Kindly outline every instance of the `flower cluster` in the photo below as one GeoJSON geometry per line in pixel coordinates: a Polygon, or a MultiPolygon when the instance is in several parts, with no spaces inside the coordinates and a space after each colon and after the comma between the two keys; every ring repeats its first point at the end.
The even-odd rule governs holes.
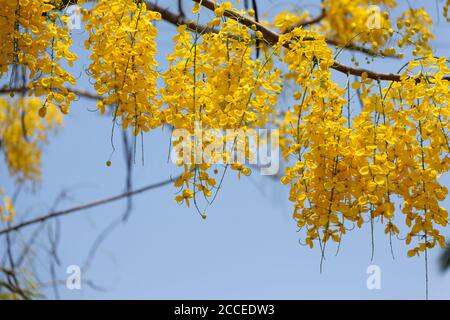
{"type": "Polygon", "coordinates": [[[396,6],[396,2],[392,0],[381,0],[377,1],[359,0],[351,0],[341,1],[325,0],[322,7],[326,15],[317,30],[324,34],[329,38],[334,39],[341,45],[346,45],[352,43],[359,43],[363,44],[368,43],[374,50],[378,50],[386,44],[392,34],[391,26],[388,11],[382,11],[380,6],[382,5],[386,8],[392,8],[396,6]]]}
{"type": "Polygon", "coordinates": [[[448,22],[450,22],[449,7],[450,9],[450,0],[447,0],[445,4],[444,5],[443,10],[443,14],[447,21],[448,22]]]}
{"type": "MultiPolygon", "coordinates": [[[[217,132],[229,129],[247,131],[252,128],[262,127],[275,115],[274,107],[277,102],[277,96],[281,90],[280,81],[280,71],[273,68],[272,53],[264,50],[264,58],[253,60],[254,41],[249,30],[232,20],[224,22],[219,32],[200,35],[201,29],[196,33],[189,33],[185,25],[178,27],[178,35],[174,38],[175,44],[174,53],[167,55],[170,65],[168,71],[163,74],[165,84],[160,94],[164,99],[165,107],[162,112],[164,122],[176,129],[182,128],[194,134],[196,122],[204,134],[202,148],[208,148],[213,140],[213,133],[208,134],[208,129],[217,132]]],[[[175,184],[186,189],[176,198],[180,202],[194,197],[200,189],[207,199],[212,194],[211,190],[216,186],[216,179],[210,177],[208,170],[214,162],[228,163],[227,154],[217,154],[207,161],[203,161],[201,165],[180,163],[184,165],[184,174],[175,184]]],[[[251,172],[239,162],[232,163],[231,168],[247,176],[251,172]]],[[[233,148],[239,148],[237,142],[233,148]]],[[[193,148],[197,142],[192,141],[193,148]]],[[[173,141],[175,146],[179,141],[173,141]]],[[[197,155],[203,152],[199,149],[197,155]]],[[[216,12],[219,16],[223,12],[216,12]]]]}
{"type": "Polygon", "coordinates": [[[397,20],[397,27],[402,36],[398,41],[398,46],[401,48],[405,46],[411,46],[414,48],[412,53],[416,56],[425,56],[431,54],[431,48],[429,42],[435,38],[430,29],[431,29],[433,22],[426,10],[422,8],[416,9],[409,8],[397,20]]]}
{"type": "MultiPolygon", "coordinates": [[[[75,99],[75,95],[66,88],[67,83],[74,85],[76,81],[74,77],[62,67],[61,63],[65,60],[71,65],[78,57],[70,51],[71,41],[67,24],[67,17],[54,10],[59,1],[41,0],[1,0],[0,5],[0,37],[2,41],[0,45],[0,76],[9,71],[11,72],[10,86],[16,85],[19,81],[19,72],[20,68],[24,79],[30,79],[29,88],[35,96],[46,96],[45,101],[39,111],[40,116],[44,117],[48,109],[58,106],[63,113],[67,113],[71,102],[75,99]]],[[[25,86],[26,82],[21,84],[25,86]]]]}
{"type": "Polygon", "coordinates": [[[158,32],[152,22],[161,18],[160,13],[147,10],[144,1],[122,0],[116,0],[112,1],[100,0],[90,11],[85,13],[86,28],[89,32],[89,38],[86,42],[86,48],[93,49],[90,57],[92,61],[89,67],[89,74],[95,81],[95,87],[98,94],[104,97],[97,105],[101,112],[105,112],[107,106],[112,106],[114,119],[120,119],[124,129],[131,126],[135,135],[145,132],[160,125],[159,106],[157,98],[156,80],[158,76],[156,69],[157,63],[154,57],[156,52],[156,46],[155,39],[158,32]]]}
{"type": "Polygon", "coordinates": [[[41,170],[41,148],[47,142],[48,132],[61,126],[62,120],[61,114],[54,108],[48,110],[45,120],[38,116],[38,112],[43,107],[43,103],[40,98],[33,97],[31,98],[23,98],[12,101],[5,99],[0,99],[0,150],[3,154],[11,176],[15,177],[17,183],[21,183],[29,180],[35,182],[39,181],[41,170]]]}
{"type": "MultiPolygon", "coordinates": [[[[386,9],[392,8],[396,6],[396,2],[392,0],[369,1],[365,0],[346,0],[342,1],[324,0],[321,6],[321,18],[317,23],[310,25],[311,29],[325,36],[326,39],[332,39],[334,44],[341,46],[356,45],[364,45],[368,44],[375,52],[379,52],[388,55],[392,54],[383,50],[387,45],[394,32],[391,27],[390,17],[387,10],[382,11],[380,8],[381,4],[386,9]]],[[[283,11],[275,17],[274,24],[277,28],[283,32],[290,30],[295,25],[303,22],[307,22],[310,18],[310,13],[306,10],[301,10],[295,9],[288,12],[283,11]]]]}
{"type": "MultiPolygon", "coordinates": [[[[228,1],[206,5],[216,15],[205,27],[191,20],[188,24],[178,26],[173,51],[167,55],[168,68],[160,75],[155,57],[157,30],[153,23],[161,18],[161,14],[150,10],[143,0],[99,0],[83,11],[88,35],[85,45],[90,52],[89,76],[93,79],[99,99],[97,106],[101,113],[110,112],[124,130],[130,128],[135,136],[159,127],[170,127],[173,131],[171,149],[182,172],[173,184],[179,189],[175,199],[179,204],[193,205],[204,218],[205,210],[215,200],[228,167],[240,177],[252,173],[246,162],[256,158],[249,141],[270,145],[255,130],[274,125],[280,128],[280,146],[288,167],[280,182],[290,186],[289,199],[294,203],[293,216],[299,228],[305,231],[306,244],[312,247],[318,242],[323,251],[329,239],[339,243],[349,226],[380,222],[390,237],[406,231],[406,242],[413,245],[407,254],[414,256],[444,242],[442,227],[448,224],[448,213],[441,205],[448,192],[438,179],[449,170],[449,68],[447,59],[434,56],[431,46],[433,21],[424,9],[407,8],[393,23],[387,11],[398,3],[393,0],[322,0],[321,14],[316,20],[305,10],[282,12],[272,24],[264,22],[260,25],[249,18],[256,15],[255,10],[239,11],[228,1]],[[396,74],[381,74],[338,65],[329,44],[375,54],[394,55],[397,47],[410,49],[415,57],[396,74]],[[282,90],[282,80],[292,84],[295,105],[281,112],[277,110],[278,97],[282,90]],[[331,69],[348,72],[346,86],[340,86],[333,80],[331,69]],[[359,97],[361,112],[353,110],[353,96],[359,97]],[[265,24],[282,30],[281,36],[265,29],[265,24]],[[200,210],[198,195],[204,198],[205,208],[200,210]],[[276,66],[277,57],[287,70],[276,66]],[[357,78],[352,84],[349,74],[354,74],[357,78]],[[294,28],[303,21],[305,28],[294,28]],[[175,135],[181,131],[188,135],[175,135]]],[[[41,147],[47,141],[48,131],[61,125],[61,111],[66,114],[75,96],[66,86],[76,81],[61,65],[67,63],[71,66],[77,57],[71,51],[68,17],[61,13],[62,0],[0,0],[0,77],[11,76],[5,91],[27,93],[36,97],[13,100],[0,99],[0,150],[4,155],[10,174],[18,183],[40,180],[41,147]]],[[[0,206],[0,219],[5,221],[13,217],[14,209],[8,197],[0,206]]],[[[201,3],[197,1],[192,11],[200,22],[201,3]]],[[[448,17],[449,0],[444,5],[444,16],[448,17]]]]}
{"type": "MultiPolygon", "coordinates": [[[[15,214],[15,210],[12,199],[8,196],[4,195],[2,199],[3,205],[0,201],[0,222],[11,222],[14,220],[15,214]]],[[[3,192],[0,188],[0,196],[3,192]]]]}
{"type": "MultiPolygon", "coordinates": [[[[332,39],[332,43],[341,46],[366,45],[370,46],[374,53],[390,56],[395,55],[395,48],[389,46],[395,41],[401,49],[407,46],[413,47],[413,54],[418,56],[429,54],[431,50],[429,43],[434,37],[430,30],[432,25],[432,19],[424,8],[408,8],[392,22],[388,10],[397,6],[396,1],[390,0],[371,1],[363,0],[352,0],[338,1],[326,0],[322,4],[323,17],[316,23],[311,25],[311,29],[323,35],[328,39],[332,39]],[[396,25],[396,31],[392,25],[396,25]]],[[[305,10],[294,10],[290,12],[283,11],[275,17],[274,26],[284,32],[290,29],[298,23],[309,21],[309,13],[305,10]]],[[[448,3],[444,7],[444,16],[448,16],[448,3]]]]}
{"type": "Polygon", "coordinates": [[[340,236],[345,230],[339,211],[347,203],[350,190],[347,185],[348,176],[350,172],[346,166],[349,159],[348,147],[350,130],[347,126],[347,120],[342,111],[345,104],[344,91],[331,81],[330,67],[333,63],[332,52],[327,46],[324,38],[312,31],[308,31],[298,28],[279,39],[284,43],[290,43],[284,54],[284,62],[288,65],[290,72],[294,74],[294,81],[302,90],[294,92],[294,98],[299,102],[285,113],[284,120],[280,127],[282,140],[280,142],[284,157],[291,159],[296,163],[292,166],[287,168],[286,173],[282,180],[282,184],[291,184],[290,199],[294,204],[294,217],[297,221],[299,227],[307,229],[306,243],[312,247],[314,240],[319,239],[325,242],[330,238],[336,241],[340,241],[340,236]]]}
{"type": "Polygon", "coordinates": [[[447,226],[448,212],[439,205],[449,191],[437,181],[439,176],[449,170],[448,120],[449,82],[442,77],[450,71],[444,58],[435,58],[431,56],[410,63],[401,80],[385,88],[363,75],[360,82],[355,82],[352,87],[361,91],[363,110],[354,118],[351,113],[349,81],[346,90],[340,88],[331,80],[329,67],[332,63],[331,54],[323,39],[309,31],[296,29],[280,40],[291,42],[284,58],[297,84],[302,90],[294,93],[294,98],[300,102],[286,112],[281,128],[283,133],[281,143],[283,154],[288,160],[295,159],[294,165],[287,168],[282,183],[291,185],[290,200],[294,202],[294,215],[299,227],[306,229],[306,243],[312,247],[316,239],[323,245],[330,239],[340,243],[342,234],[346,233],[346,222],[355,224],[360,228],[366,220],[372,223],[377,219],[386,224],[385,232],[391,236],[400,233],[395,221],[395,199],[403,199],[401,209],[409,229],[406,238],[408,244],[415,238],[419,243],[408,252],[409,257],[433,247],[437,244],[444,245],[444,237],[440,234],[439,226],[447,226]]]}

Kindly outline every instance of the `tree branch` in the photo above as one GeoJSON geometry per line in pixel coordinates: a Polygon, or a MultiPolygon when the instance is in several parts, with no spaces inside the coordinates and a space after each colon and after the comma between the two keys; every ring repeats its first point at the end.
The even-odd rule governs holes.
{"type": "MultiPolygon", "coordinates": [[[[401,74],[385,73],[380,73],[362,68],[355,68],[344,65],[335,61],[331,67],[333,69],[347,75],[361,76],[365,72],[368,78],[375,80],[396,81],[401,81],[401,74]]],[[[241,24],[251,28],[255,26],[257,30],[261,32],[265,40],[271,44],[276,44],[280,38],[279,34],[271,30],[250,18],[230,10],[224,10],[224,16],[237,21],[241,24]]],[[[208,9],[214,11],[216,7],[216,4],[210,0],[193,0],[208,9]]],[[[450,81],[450,76],[442,78],[446,80],[450,81]]],[[[285,47],[289,48],[289,43],[285,43],[285,47]]],[[[312,40],[314,39],[304,38],[304,40],[312,40]]]]}
{"type": "Polygon", "coordinates": [[[8,227],[0,230],[0,236],[23,228],[29,226],[46,221],[47,220],[66,215],[79,211],[88,209],[110,203],[154,189],[167,185],[179,178],[179,176],[173,178],[146,186],[132,191],[127,192],[114,196],[91,202],[86,204],[63,210],[59,211],[52,212],[18,224],[14,226],[8,227]]]}
{"type": "MultiPolygon", "coordinates": [[[[74,88],[67,88],[69,92],[71,92],[79,96],[86,98],[95,100],[99,100],[103,98],[102,97],[94,93],[88,91],[76,89],[74,88]]],[[[18,87],[16,88],[0,88],[0,95],[4,94],[13,93],[25,93],[31,90],[27,87],[18,87]]]]}
{"type": "MultiPolygon", "coordinates": [[[[145,1],[147,9],[159,12],[162,16],[162,19],[175,25],[180,25],[185,24],[190,30],[200,32],[218,32],[214,28],[198,25],[194,22],[172,12],[155,4],[145,1]]],[[[400,81],[402,75],[390,73],[380,73],[362,68],[355,68],[344,65],[335,61],[331,68],[347,75],[361,76],[363,73],[367,73],[367,77],[375,80],[396,81],[400,81]]],[[[225,9],[224,16],[231,18],[250,28],[255,25],[257,30],[261,32],[266,41],[271,44],[276,44],[279,39],[279,34],[269,29],[263,25],[247,17],[235,12],[225,9]]],[[[216,8],[216,4],[210,0],[192,0],[212,11],[216,8]]],[[[345,47],[350,50],[359,51],[368,54],[373,55],[373,52],[369,49],[351,44],[345,47]]],[[[332,45],[338,46],[339,44],[331,39],[327,39],[326,42],[332,45]]],[[[77,0],[66,0],[66,5],[76,4],[77,0]]],[[[446,80],[450,81],[450,76],[442,78],[446,80]]],[[[313,39],[304,38],[304,40],[315,40],[313,39]]]]}
{"type": "Polygon", "coordinates": [[[162,19],[176,26],[182,25],[186,25],[189,30],[196,32],[202,32],[217,33],[218,31],[211,27],[196,24],[195,22],[187,19],[184,16],[175,14],[169,10],[152,3],[146,1],[145,3],[148,10],[159,12],[161,15],[162,19]]]}
{"type": "Polygon", "coordinates": [[[389,58],[394,58],[399,59],[399,55],[385,55],[381,53],[365,47],[354,44],[355,43],[342,44],[337,41],[333,39],[327,38],[326,41],[329,44],[333,46],[347,49],[352,51],[356,51],[370,56],[379,56],[389,58]]]}

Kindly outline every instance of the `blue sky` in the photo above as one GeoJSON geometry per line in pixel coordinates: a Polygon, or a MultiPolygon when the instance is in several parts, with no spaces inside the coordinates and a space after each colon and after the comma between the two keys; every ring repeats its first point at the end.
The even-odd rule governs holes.
{"type": "MultiPolygon", "coordinates": [[[[319,270],[320,252],[317,248],[312,250],[299,244],[300,235],[291,216],[292,206],[288,199],[288,188],[272,178],[260,176],[256,171],[251,177],[237,179],[235,172],[229,172],[219,195],[204,221],[193,209],[177,205],[174,200],[175,188],[171,185],[136,196],[133,200],[134,209],[127,223],[120,225],[102,244],[89,270],[82,274],[83,280],[91,280],[107,290],[97,291],[84,284],[80,290],[68,290],[63,286],[59,287],[60,297],[67,299],[335,299],[421,299],[425,297],[425,264],[423,258],[406,258],[407,249],[403,241],[394,240],[395,261],[391,255],[388,238],[383,234],[384,226],[375,225],[375,258],[371,261],[370,225],[350,232],[344,237],[339,254],[335,256],[335,246],[330,244],[322,275],[319,270]],[[370,290],[366,288],[367,269],[372,263],[381,267],[381,290],[370,290]]],[[[68,190],[71,197],[60,204],[59,209],[65,208],[123,192],[125,169],[119,133],[115,137],[117,150],[112,159],[112,167],[104,165],[111,152],[111,119],[89,111],[95,108],[94,102],[82,99],[71,106],[71,113],[64,118],[65,126],[44,150],[42,182],[35,191],[23,194],[17,202],[18,221],[46,213],[61,190],[68,190]]],[[[57,279],[65,279],[67,265],[83,265],[88,251],[96,237],[108,224],[123,213],[126,202],[122,201],[80,212],[61,218],[62,237],[59,249],[61,265],[56,268],[57,279]]],[[[139,142],[133,178],[135,188],[175,176],[178,169],[171,163],[167,163],[169,132],[158,129],[144,136],[145,165],[141,164],[139,142]]],[[[437,261],[440,250],[435,248],[429,255],[429,281],[430,299],[450,298],[450,274],[439,274],[437,261]]],[[[87,54],[81,50],[85,36],[81,31],[74,31],[74,47],[79,59],[73,71],[74,75],[83,74],[78,81],[78,87],[92,90],[83,71],[89,63],[87,54]]],[[[165,56],[171,49],[175,28],[164,22],[159,22],[158,55],[162,70],[165,64],[165,56]]],[[[442,17],[435,30],[438,40],[434,43],[438,55],[450,56],[450,26],[442,17]]],[[[374,70],[392,72],[399,69],[405,62],[387,59],[366,66],[374,70]]],[[[259,1],[259,11],[273,13],[273,9],[289,8],[293,1],[259,1]]],[[[43,282],[49,280],[47,255],[41,253],[33,262],[43,282]]],[[[0,184],[10,191],[14,188],[3,163],[0,167],[0,184]]],[[[413,6],[426,5],[431,15],[436,16],[435,1],[410,1],[413,6]]],[[[44,291],[50,299],[54,295],[50,287],[44,291]]],[[[448,175],[442,179],[446,186],[450,185],[448,175]]],[[[37,243],[46,246],[46,236],[37,243]]],[[[177,3],[173,1],[163,1],[168,6],[177,3]]],[[[357,111],[359,106],[355,100],[352,107],[357,111]]],[[[348,61],[348,56],[342,55],[342,62],[348,61]]],[[[344,85],[342,76],[335,79],[344,85]]],[[[442,204],[448,209],[449,200],[442,204]]],[[[23,233],[29,235],[33,227],[23,233]]],[[[311,0],[305,4],[319,3],[311,0]]]]}

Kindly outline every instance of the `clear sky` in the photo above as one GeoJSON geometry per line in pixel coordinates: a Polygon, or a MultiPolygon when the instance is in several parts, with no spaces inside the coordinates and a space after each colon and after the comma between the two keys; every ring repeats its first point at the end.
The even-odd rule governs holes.
{"type": "MultiPolygon", "coordinates": [[[[407,258],[405,242],[394,239],[395,261],[391,256],[389,241],[380,224],[375,224],[375,258],[371,261],[370,226],[366,225],[360,230],[354,230],[344,237],[339,254],[335,256],[336,247],[330,244],[322,275],[319,270],[320,252],[317,247],[313,250],[298,244],[304,234],[298,232],[292,216],[292,206],[288,199],[288,188],[272,178],[260,176],[256,171],[251,177],[237,178],[235,172],[229,172],[219,195],[204,220],[192,209],[177,205],[174,200],[175,188],[171,185],[136,196],[133,200],[134,208],[129,220],[117,228],[103,243],[89,269],[82,274],[82,279],[92,281],[106,291],[94,290],[84,283],[81,290],[68,290],[63,286],[59,287],[60,297],[68,299],[347,299],[421,299],[425,297],[425,264],[423,258],[407,258]],[[366,285],[367,269],[371,264],[381,267],[381,290],[369,290],[366,285]]],[[[64,118],[65,126],[45,149],[43,160],[43,180],[34,193],[29,192],[22,195],[17,202],[18,220],[47,213],[61,190],[68,190],[71,197],[57,207],[61,209],[120,193],[124,190],[125,171],[120,134],[115,134],[116,148],[111,167],[104,165],[111,152],[111,118],[89,111],[95,108],[94,102],[82,99],[71,106],[71,113],[64,118]]],[[[77,213],[61,218],[60,266],[56,268],[57,279],[65,280],[68,265],[83,265],[90,247],[98,234],[112,221],[124,213],[125,202],[121,201],[77,213]]],[[[145,165],[140,162],[140,142],[138,141],[137,161],[133,168],[134,188],[163,180],[176,175],[178,169],[167,160],[169,133],[159,129],[145,135],[144,141],[145,165]]],[[[429,258],[429,282],[430,298],[450,298],[450,274],[439,274],[437,260],[441,249],[433,249],[429,258]]],[[[72,74],[79,75],[78,87],[92,90],[83,71],[88,65],[87,53],[83,52],[85,35],[82,31],[74,31],[74,50],[80,56],[72,74]]],[[[171,51],[175,27],[159,21],[158,55],[162,70],[165,66],[165,55],[171,51]]],[[[438,40],[434,43],[438,55],[450,56],[450,26],[442,17],[435,30],[438,40]]],[[[258,1],[260,11],[272,13],[288,7],[295,1],[263,1],[258,1]]],[[[395,72],[405,62],[386,59],[365,67],[380,71],[395,72]]],[[[47,255],[40,253],[34,263],[42,281],[49,281],[47,255]]],[[[3,163],[0,167],[0,185],[5,185],[7,190],[14,189],[3,163]]],[[[425,5],[436,18],[435,0],[409,1],[414,7],[425,5]]],[[[47,237],[45,232],[37,244],[47,246],[47,237]]],[[[160,5],[174,6],[176,1],[159,1],[160,5]]],[[[45,292],[49,298],[55,297],[50,287],[45,292]]],[[[450,185],[448,176],[443,178],[445,186],[450,185]]],[[[279,104],[290,104],[289,99],[281,100],[279,104]]],[[[354,100],[353,109],[358,110],[359,104],[354,100]]],[[[33,227],[24,232],[25,237],[31,233],[33,227]]],[[[190,10],[190,1],[186,1],[186,11],[190,10]]],[[[311,0],[301,3],[312,4],[319,2],[311,0]]],[[[448,209],[450,201],[446,200],[443,205],[448,209]]],[[[348,56],[342,55],[342,61],[348,61],[348,56]]],[[[335,77],[344,85],[341,76],[335,77]]],[[[318,8],[311,7],[315,14],[318,8]]]]}

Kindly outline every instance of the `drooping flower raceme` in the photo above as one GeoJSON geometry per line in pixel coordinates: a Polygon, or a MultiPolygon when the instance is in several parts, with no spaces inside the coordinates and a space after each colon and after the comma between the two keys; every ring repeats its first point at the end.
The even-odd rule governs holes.
{"type": "Polygon", "coordinates": [[[90,57],[92,61],[89,67],[89,74],[95,81],[96,92],[104,97],[97,105],[101,112],[105,112],[107,107],[112,107],[114,119],[120,119],[124,129],[132,127],[135,135],[145,132],[160,125],[159,106],[157,98],[156,80],[158,76],[156,69],[157,63],[154,57],[156,50],[155,38],[158,32],[152,22],[161,18],[160,13],[147,10],[144,2],[137,3],[131,0],[115,0],[111,1],[101,0],[90,11],[85,13],[86,28],[89,32],[89,38],[86,42],[86,47],[92,50],[90,57]]]}
{"type": "Polygon", "coordinates": [[[24,79],[29,83],[21,83],[22,86],[29,87],[31,93],[37,96],[44,96],[45,100],[39,111],[40,116],[45,117],[47,110],[58,106],[63,113],[68,113],[70,104],[75,98],[75,94],[66,89],[67,84],[75,85],[76,81],[74,77],[62,67],[61,63],[65,60],[71,65],[77,58],[76,54],[70,52],[71,40],[67,23],[67,16],[60,15],[58,5],[61,1],[35,0],[1,0],[0,5],[0,54],[0,77],[10,71],[10,86],[17,86],[24,79]]]}
{"type": "Polygon", "coordinates": [[[396,212],[402,212],[409,230],[406,237],[407,244],[417,239],[417,245],[407,253],[411,256],[439,244],[444,247],[444,239],[438,226],[446,226],[448,221],[447,211],[439,205],[449,191],[436,180],[449,169],[448,119],[449,83],[442,77],[449,72],[445,58],[436,58],[430,55],[409,64],[400,81],[385,88],[378,82],[372,81],[363,73],[361,83],[354,83],[353,88],[360,89],[363,109],[355,118],[351,114],[350,100],[345,100],[346,91],[337,87],[330,78],[329,67],[332,63],[331,54],[324,41],[313,32],[296,29],[280,40],[293,42],[285,52],[285,60],[296,83],[301,89],[294,93],[294,98],[300,102],[286,113],[281,128],[283,133],[281,145],[286,159],[295,159],[295,165],[288,167],[281,182],[291,185],[290,200],[294,202],[294,215],[299,227],[306,229],[306,243],[312,247],[316,239],[323,245],[330,239],[340,243],[342,234],[346,233],[346,223],[355,223],[360,228],[365,221],[379,220],[386,224],[385,232],[391,236],[401,232],[396,223],[396,212]],[[404,202],[396,209],[395,200],[400,198],[404,202]],[[416,69],[421,70],[414,75],[416,69]]]}
{"type": "MultiPolygon", "coordinates": [[[[175,40],[175,51],[167,56],[171,67],[163,75],[165,86],[160,90],[165,104],[162,112],[164,121],[175,129],[185,129],[194,136],[196,125],[203,133],[202,145],[196,155],[203,154],[204,148],[210,148],[212,143],[217,143],[216,133],[228,130],[240,130],[247,134],[251,129],[263,127],[275,113],[274,107],[281,89],[279,70],[273,70],[273,59],[270,51],[265,52],[265,56],[259,59],[253,59],[254,42],[248,29],[233,21],[226,21],[218,33],[208,33],[201,35],[197,33],[189,33],[186,26],[180,26],[175,40]]],[[[242,162],[233,162],[227,153],[212,153],[212,159],[203,159],[201,165],[196,165],[194,160],[178,163],[184,167],[184,175],[174,184],[178,187],[184,187],[191,190],[185,190],[176,198],[180,202],[194,197],[198,189],[207,197],[213,196],[217,181],[207,172],[213,163],[231,163],[231,168],[245,175],[250,174],[250,169],[245,167],[242,162]]],[[[244,159],[249,157],[249,152],[237,142],[232,144],[234,149],[241,149],[245,154],[244,159]]],[[[229,136],[224,135],[219,144],[224,143],[229,136]]],[[[192,148],[197,148],[196,141],[192,140],[192,148]]],[[[174,141],[175,148],[179,141],[174,141]]]]}
{"type": "Polygon", "coordinates": [[[38,182],[41,175],[41,149],[47,142],[49,133],[62,125],[62,118],[60,113],[55,109],[49,109],[45,118],[38,117],[38,112],[44,103],[41,99],[33,97],[34,98],[23,98],[15,100],[0,99],[0,152],[4,155],[6,164],[9,170],[10,175],[15,178],[17,183],[22,183],[26,181],[31,181],[38,182]]]}

